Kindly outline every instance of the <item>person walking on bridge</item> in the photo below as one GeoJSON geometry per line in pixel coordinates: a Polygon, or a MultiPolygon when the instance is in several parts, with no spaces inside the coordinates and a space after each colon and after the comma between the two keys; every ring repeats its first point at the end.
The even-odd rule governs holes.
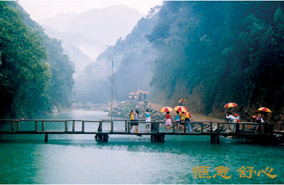
{"type": "Polygon", "coordinates": [[[131,122],[130,120],[130,129],[129,127],[130,131],[132,130],[132,126],[136,123],[133,122],[135,121],[134,118],[134,113],[132,109],[129,114],[131,122]]]}
{"type": "Polygon", "coordinates": [[[145,128],[148,129],[150,128],[151,117],[149,109],[146,109],[146,111],[144,115],[145,120],[146,124],[145,128]]]}
{"type": "Polygon", "coordinates": [[[171,121],[171,117],[170,112],[167,112],[165,116],[166,118],[165,124],[166,126],[166,130],[169,131],[170,131],[170,129],[172,125],[171,121]]]}
{"type": "MultiPolygon", "coordinates": [[[[230,112],[226,115],[226,119],[227,119],[229,123],[237,123],[236,119],[233,114],[234,113],[230,112]]],[[[229,127],[231,127],[231,130],[234,131],[235,125],[233,124],[229,124],[229,127]]]]}
{"type": "Polygon", "coordinates": [[[180,116],[178,115],[180,115],[179,111],[176,111],[175,122],[176,122],[176,126],[175,131],[178,131],[180,126],[180,116]]]}
{"type": "Polygon", "coordinates": [[[236,119],[237,124],[235,125],[236,133],[239,133],[239,128],[240,124],[239,126],[240,121],[240,117],[238,113],[235,111],[234,111],[233,115],[236,119]]]}
{"type": "Polygon", "coordinates": [[[139,121],[138,123],[139,117],[139,111],[137,110],[135,110],[134,118],[135,122],[134,121],[135,125],[135,133],[138,133],[138,129],[139,121]]]}
{"type": "Polygon", "coordinates": [[[186,122],[185,121],[186,117],[185,112],[181,112],[180,116],[181,124],[180,122],[181,126],[181,130],[184,134],[186,127],[186,122]]]}

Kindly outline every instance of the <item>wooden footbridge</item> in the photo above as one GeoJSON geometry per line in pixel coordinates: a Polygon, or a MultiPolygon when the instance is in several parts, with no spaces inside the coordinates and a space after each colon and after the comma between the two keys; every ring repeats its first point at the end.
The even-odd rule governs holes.
{"type": "MultiPolygon", "coordinates": [[[[97,142],[108,142],[109,135],[123,135],[146,136],[150,136],[152,142],[165,142],[165,135],[208,135],[212,144],[219,143],[219,136],[233,136],[251,139],[257,139],[272,140],[274,137],[274,124],[260,124],[249,122],[234,123],[216,122],[203,121],[193,122],[190,123],[191,129],[190,133],[187,129],[185,132],[175,129],[177,123],[173,122],[173,124],[170,131],[166,131],[165,125],[164,121],[154,121],[150,123],[150,129],[145,129],[146,121],[139,121],[139,132],[130,131],[130,120],[124,120],[118,119],[112,120],[64,120],[58,119],[54,120],[42,119],[33,120],[13,119],[2,119],[0,122],[0,135],[9,134],[41,134],[45,135],[45,142],[48,142],[48,136],[52,134],[90,134],[94,135],[97,142]],[[259,127],[261,131],[256,131],[255,127],[259,127]]],[[[135,129],[133,125],[133,130],[135,129]]]]}

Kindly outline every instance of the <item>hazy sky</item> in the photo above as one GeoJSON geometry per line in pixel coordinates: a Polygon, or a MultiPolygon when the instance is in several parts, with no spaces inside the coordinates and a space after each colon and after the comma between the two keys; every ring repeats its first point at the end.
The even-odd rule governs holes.
{"type": "Polygon", "coordinates": [[[50,1],[46,0],[19,0],[20,5],[30,14],[31,18],[37,21],[45,18],[52,17],[55,15],[62,13],[79,13],[88,10],[96,8],[101,9],[113,5],[118,4],[122,4],[130,7],[137,10],[143,14],[146,15],[150,8],[156,5],[162,5],[162,0],[54,0],[50,1]]]}

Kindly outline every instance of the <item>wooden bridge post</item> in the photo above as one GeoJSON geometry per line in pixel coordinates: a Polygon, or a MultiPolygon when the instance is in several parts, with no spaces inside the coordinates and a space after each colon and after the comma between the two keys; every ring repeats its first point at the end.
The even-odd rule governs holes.
{"type": "Polygon", "coordinates": [[[214,123],[210,122],[210,132],[213,132],[213,124],[214,123]]]}
{"type": "Polygon", "coordinates": [[[125,132],[128,132],[128,122],[129,121],[125,120],[125,132]]]}
{"type": "Polygon", "coordinates": [[[39,131],[38,130],[38,125],[36,120],[35,122],[35,132],[39,131]]]}
{"type": "Polygon", "coordinates": [[[99,123],[98,130],[96,131],[101,132],[102,132],[102,121],[99,121],[99,123]]]}
{"type": "Polygon", "coordinates": [[[200,123],[201,129],[201,133],[203,133],[203,124],[205,123],[200,123]]]}
{"type": "Polygon", "coordinates": [[[111,123],[111,127],[110,131],[112,134],[113,130],[113,125],[114,127],[113,122],[112,120],[111,123]]]}
{"type": "Polygon", "coordinates": [[[216,143],[219,144],[220,143],[219,136],[220,135],[216,135],[216,143]]]}
{"type": "Polygon", "coordinates": [[[85,132],[85,121],[82,121],[82,127],[81,131],[84,132],[85,132]]]}
{"type": "Polygon", "coordinates": [[[44,121],[42,121],[42,133],[44,130],[44,121]]]}
{"type": "Polygon", "coordinates": [[[272,137],[274,134],[274,129],[275,125],[273,124],[272,126],[271,133],[272,137]]]}
{"type": "Polygon", "coordinates": [[[164,141],[165,135],[163,134],[151,134],[151,142],[158,142],[163,143],[164,141]]]}
{"type": "Polygon", "coordinates": [[[108,138],[109,138],[108,134],[96,134],[95,137],[96,141],[99,142],[108,142],[108,138]]]}
{"type": "Polygon", "coordinates": [[[21,131],[20,130],[20,121],[16,121],[17,123],[17,132],[21,131]]]}
{"type": "Polygon", "coordinates": [[[177,123],[173,122],[173,133],[175,133],[175,124],[177,123]]]}
{"type": "Polygon", "coordinates": [[[130,133],[131,132],[130,127],[130,122],[127,121],[127,132],[130,133]]]}
{"type": "Polygon", "coordinates": [[[13,132],[15,130],[14,127],[14,121],[12,121],[11,124],[11,131],[13,132]]]}
{"type": "Polygon", "coordinates": [[[220,123],[218,121],[217,126],[217,133],[221,132],[220,131],[220,123]]]}
{"type": "Polygon", "coordinates": [[[65,125],[65,132],[68,132],[68,122],[66,121],[64,121],[65,125]]]}
{"type": "Polygon", "coordinates": [[[210,143],[213,144],[219,144],[220,143],[219,136],[220,135],[214,134],[213,133],[210,137],[210,143]]]}
{"type": "Polygon", "coordinates": [[[242,134],[244,134],[245,130],[245,124],[243,122],[242,127],[242,134]]]}
{"type": "Polygon", "coordinates": [[[72,120],[72,132],[75,132],[75,120],[72,120]]]}
{"type": "Polygon", "coordinates": [[[216,136],[212,135],[210,137],[210,142],[211,144],[215,144],[215,137],[216,136]]]}
{"type": "Polygon", "coordinates": [[[45,134],[45,143],[49,142],[48,141],[48,134],[45,134]]]}
{"type": "Polygon", "coordinates": [[[160,122],[158,122],[157,125],[157,133],[159,133],[160,126],[160,122]]]}

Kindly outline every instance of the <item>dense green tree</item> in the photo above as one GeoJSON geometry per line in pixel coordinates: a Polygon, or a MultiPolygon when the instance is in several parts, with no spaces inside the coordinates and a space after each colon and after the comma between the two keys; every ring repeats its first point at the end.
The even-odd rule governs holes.
{"type": "Polygon", "coordinates": [[[72,77],[72,68],[67,57],[62,54],[62,49],[58,41],[48,38],[37,24],[33,22],[20,6],[15,2],[0,2],[0,77],[0,98],[1,102],[0,109],[0,117],[8,117],[12,118],[25,117],[34,117],[50,111],[53,107],[57,106],[66,107],[68,104],[68,97],[71,92],[73,80],[72,77]]]}
{"type": "Polygon", "coordinates": [[[152,33],[146,37],[151,41],[159,53],[153,73],[154,75],[151,84],[154,88],[156,93],[155,99],[163,98],[168,100],[167,103],[175,104],[180,97],[188,97],[191,109],[200,112],[208,114],[218,112],[222,112],[225,102],[234,101],[240,105],[240,111],[254,110],[260,106],[266,106],[272,108],[278,112],[281,111],[282,106],[279,102],[284,102],[283,89],[284,80],[281,76],[281,71],[284,71],[283,62],[283,2],[165,2],[159,14],[159,20],[152,33]]]}

